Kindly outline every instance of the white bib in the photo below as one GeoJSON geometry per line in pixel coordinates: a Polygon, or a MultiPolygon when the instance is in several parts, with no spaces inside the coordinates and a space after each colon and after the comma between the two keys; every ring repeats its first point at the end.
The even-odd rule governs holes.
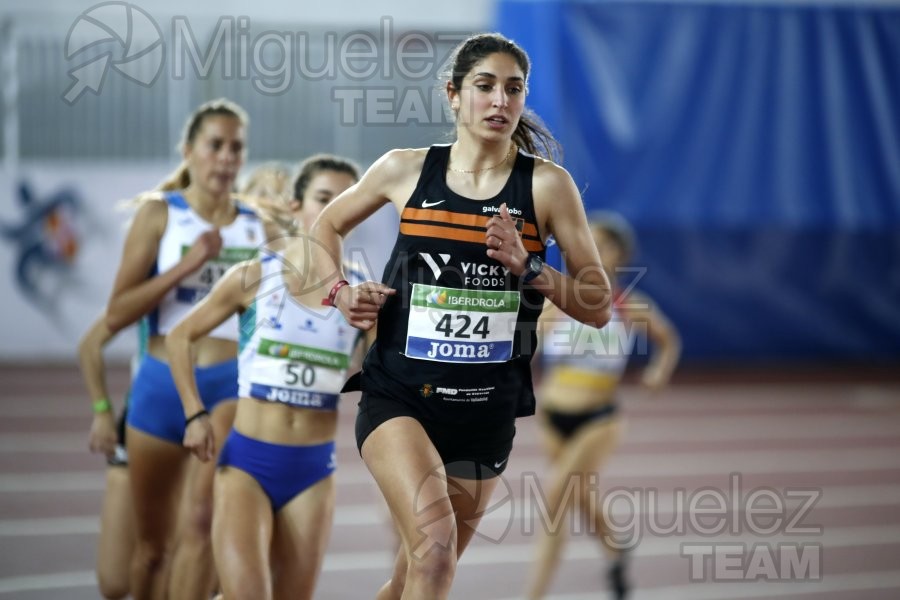
{"type": "Polygon", "coordinates": [[[298,304],[289,295],[281,273],[283,267],[280,255],[270,255],[261,260],[261,279],[253,308],[247,311],[242,328],[246,331],[250,327],[249,339],[241,352],[239,367],[239,396],[284,403],[300,407],[327,410],[335,410],[343,386],[357,334],[336,308],[313,308],[298,304]]]}
{"type": "MultiPolygon", "coordinates": [[[[232,223],[219,229],[222,240],[222,247],[218,256],[207,261],[201,268],[182,279],[163,298],[155,310],[148,316],[151,335],[165,335],[188,313],[192,306],[205,297],[225,271],[233,265],[256,256],[258,248],[266,240],[261,220],[251,211],[239,205],[238,214],[232,223]]],[[[168,213],[167,226],[159,245],[156,273],[163,273],[178,263],[200,235],[214,227],[192,210],[180,193],[167,193],[168,213]]],[[[236,341],[238,337],[238,321],[233,316],[210,332],[209,337],[236,341]]]]}
{"type": "Polygon", "coordinates": [[[505,362],[513,358],[513,344],[521,294],[517,291],[496,291],[461,289],[415,283],[412,287],[406,342],[405,355],[411,358],[453,363],[492,363],[505,362]]]}

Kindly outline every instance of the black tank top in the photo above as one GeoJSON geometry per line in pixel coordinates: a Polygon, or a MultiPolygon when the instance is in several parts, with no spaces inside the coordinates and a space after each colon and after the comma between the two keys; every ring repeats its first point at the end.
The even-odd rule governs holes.
{"type": "Polygon", "coordinates": [[[444,182],[451,146],[438,144],[429,149],[417,185],[401,215],[400,232],[381,281],[398,291],[380,310],[376,341],[366,358],[360,380],[363,392],[386,395],[415,406],[417,413],[427,419],[453,423],[471,422],[472,418],[491,423],[533,414],[535,404],[529,363],[535,348],[535,326],[545,298],[486,254],[485,232],[488,221],[505,201],[527,251],[544,257],[545,249],[538,232],[532,197],[533,156],[518,152],[509,179],[495,198],[474,201],[454,193],[444,182]]]}

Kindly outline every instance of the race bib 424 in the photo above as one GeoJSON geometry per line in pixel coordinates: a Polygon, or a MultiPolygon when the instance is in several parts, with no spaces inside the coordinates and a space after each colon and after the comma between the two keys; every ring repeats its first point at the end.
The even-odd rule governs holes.
{"type": "Polygon", "coordinates": [[[445,362],[476,363],[505,362],[512,358],[513,342],[520,301],[519,291],[494,291],[459,289],[419,284],[413,284],[408,325],[405,354],[412,358],[445,362]]]}

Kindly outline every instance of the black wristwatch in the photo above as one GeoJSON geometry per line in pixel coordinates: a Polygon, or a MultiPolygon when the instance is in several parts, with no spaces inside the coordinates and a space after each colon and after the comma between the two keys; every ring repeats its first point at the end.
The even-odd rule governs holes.
{"type": "Polygon", "coordinates": [[[529,254],[525,266],[525,270],[521,276],[522,283],[529,283],[538,276],[542,272],[544,265],[544,260],[539,256],[535,254],[529,254]]]}

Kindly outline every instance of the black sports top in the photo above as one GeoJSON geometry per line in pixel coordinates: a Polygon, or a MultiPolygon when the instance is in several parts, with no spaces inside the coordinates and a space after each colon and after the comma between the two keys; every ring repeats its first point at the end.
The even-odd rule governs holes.
{"type": "Polygon", "coordinates": [[[397,291],[379,311],[377,340],[365,359],[360,381],[363,392],[393,397],[413,406],[422,418],[450,423],[481,422],[497,422],[534,413],[535,402],[529,365],[536,343],[535,327],[545,298],[486,254],[485,233],[488,222],[504,201],[520,232],[526,250],[544,257],[545,249],[538,232],[532,197],[533,156],[518,151],[511,173],[501,192],[489,200],[472,200],[452,192],[445,182],[450,145],[435,145],[429,149],[416,188],[402,212],[399,234],[381,281],[397,291]]]}

